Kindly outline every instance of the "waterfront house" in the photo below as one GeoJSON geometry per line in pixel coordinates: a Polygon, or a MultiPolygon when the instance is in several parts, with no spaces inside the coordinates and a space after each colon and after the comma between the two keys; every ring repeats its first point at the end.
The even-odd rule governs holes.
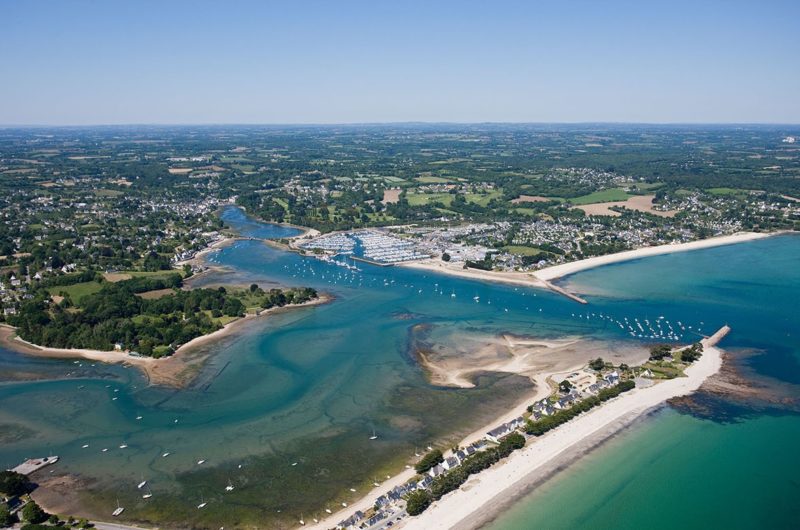
{"type": "Polygon", "coordinates": [[[433,482],[433,478],[429,476],[424,476],[422,480],[419,481],[416,485],[416,489],[426,489],[430,487],[433,482]]]}
{"type": "Polygon", "coordinates": [[[430,476],[434,478],[440,475],[446,471],[446,470],[441,464],[437,464],[437,465],[430,469],[428,473],[430,476]]]}
{"type": "Polygon", "coordinates": [[[495,443],[499,443],[501,439],[515,431],[516,429],[524,424],[524,419],[520,417],[501,425],[493,429],[486,433],[485,439],[495,443]]]}
{"type": "Polygon", "coordinates": [[[445,459],[442,465],[445,469],[450,470],[459,465],[460,463],[459,459],[458,459],[454,457],[450,457],[445,459]]]}

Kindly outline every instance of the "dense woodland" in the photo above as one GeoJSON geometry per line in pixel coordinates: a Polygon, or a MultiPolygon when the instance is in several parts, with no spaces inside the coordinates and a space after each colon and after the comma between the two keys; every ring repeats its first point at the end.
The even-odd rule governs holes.
{"type": "Polygon", "coordinates": [[[53,303],[46,291],[41,290],[30,300],[23,304],[18,315],[8,321],[17,327],[19,335],[27,341],[44,346],[62,348],[85,348],[110,351],[116,347],[137,352],[143,355],[158,357],[170,354],[179,346],[197,337],[220,329],[225,321],[244,316],[248,308],[245,303],[254,304],[254,310],[304,303],[318,296],[312,288],[275,289],[265,292],[255,285],[247,291],[226,289],[225,287],[181,290],[181,275],[173,274],[163,279],[139,278],[113,283],[105,282],[98,292],[86,295],[76,305],[66,296],[58,303],[53,303]],[[161,289],[172,289],[171,293],[152,299],[145,298],[139,294],[161,289]]]}

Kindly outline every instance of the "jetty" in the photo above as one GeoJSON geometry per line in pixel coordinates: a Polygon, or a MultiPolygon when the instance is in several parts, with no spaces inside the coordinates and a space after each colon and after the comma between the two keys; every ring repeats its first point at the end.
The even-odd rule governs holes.
{"type": "Polygon", "coordinates": [[[572,293],[561,287],[556,285],[549,281],[544,279],[538,278],[544,285],[547,288],[572,300],[582,304],[588,304],[588,301],[582,298],[577,295],[572,293]]]}
{"type": "Polygon", "coordinates": [[[54,464],[59,460],[59,456],[51,456],[42,458],[29,459],[9,471],[12,471],[24,475],[29,475],[47,466],[54,464]]]}

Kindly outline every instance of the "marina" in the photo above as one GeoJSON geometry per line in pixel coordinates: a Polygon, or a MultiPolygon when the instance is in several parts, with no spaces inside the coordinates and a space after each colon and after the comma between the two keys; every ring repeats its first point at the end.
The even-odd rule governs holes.
{"type": "MultiPolygon", "coordinates": [[[[251,514],[255,522],[269,512],[268,520],[295,525],[301,508],[308,525],[337,508],[347,509],[388,474],[395,477],[418,459],[422,448],[435,446],[451,432],[467,432],[491,420],[531,389],[529,383],[508,377],[469,390],[436,389],[405,361],[408,328],[433,322],[448,335],[434,335],[432,339],[449,346],[451,336],[470,341],[477,323],[488,336],[504,333],[550,337],[584,335],[609,342],[608,356],[623,341],[686,343],[728,321],[737,332],[728,338],[732,344],[766,325],[776,316],[751,314],[744,320],[724,305],[664,301],[673,287],[666,282],[652,283],[649,260],[605,269],[592,283],[608,289],[624,285],[633,299],[591,295],[591,306],[580,306],[544,290],[472,281],[394,267],[363,265],[356,271],[314,258],[277,251],[254,241],[241,241],[210,256],[239,272],[231,279],[246,284],[269,278],[291,284],[310,284],[335,295],[337,302],[300,315],[287,313],[220,348],[200,386],[178,392],[145,386],[133,370],[112,366],[81,367],[93,374],[114,374],[116,380],[87,377],[64,382],[83,409],[81,422],[101,423],[92,416],[112,417],[117,428],[85,433],[61,423],[66,442],[52,446],[59,455],[67,455],[64,471],[110,477],[98,487],[118,495],[126,517],[136,520],[143,500],[186,521],[212,520],[220,527],[235,507],[239,515],[243,503],[261,508],[251,514]],[[396,409],[438,429],[424,435],[386,422],[376,396],[399,396],[405,405],[396,409]],[[292,498],[292,512],[249,484],[261,475],[285,489],[302,483],[304,494],[292,498]],[[320,429],[317,434],[303,434],[306,424],[321,425],[331,413],[339,424],[352,425],[352,431],[320,429]],[[330,467],[347,480],[305,482],[305,476],[330,467]],[[276,457],[251,457],[264,451],[260,438],[267,437],[282,453],[276,457]],[[295,382],[285,367],[297,364],[314,377],[295,382]],[[152,466],[158,469],[141,490],[142,470],[152,466]],[[175,484],[197,493],[178,497],[169,491],[175,484]],[[377,471],[388,461],[395,461],[392,474],[377,471]],[[418,408],[408,405],[419,399],[437,405],[418,408]],[[358,403],[345,399],[344,388],[360,397],[358,403]],[[291,410],[304,410],[300,416],[274,415],[291,410]],[[101,460],[91,448],[109,448],[101,460]],[[356,471],[342,464],[350,460],[360,463],[356,471]],[[198,499],[200,490],[219,494],[198,499]],[[121,396],[117,401],[97,399],[107,395],[121,396]],[[295,394],[312,400],[300,406],[295,394]],[[144,499],[153,483],[157,494],[144,499]],[[121,439],[129,448],[117,452],[121,439]],[[356,364],[341,365],[342,356],[356,364]],[[298,355],[297,341],[303,341],[302,353],[298,355]],[[294,446],[298,439],[313,445],[294,446]],[[399,380],[385,374],[401,374],[399,380]],[[325,450],[335,446],[336,455],[325,450]]],[[[41,386],[15,382],[28,396],[24,405],[0,388],[4,414],[22,407],[32,415],[52,404],[41,386]]],[[[717,256],[733,255],[734,247],[704,251],[715,258],[708,261],[689,254],[654,258],[661,261],[690,263],[698,282],[709,281],[702,271],[716,271],[717,256]]],[[[763,248],[782,248],[781,240],[753,241],[758,256],[763,248]]],[[[600,270],[585,272],[562,285],[600,274],[600,270]]],[[[109,514],[108,502],[86,513],[109,514]]]]}

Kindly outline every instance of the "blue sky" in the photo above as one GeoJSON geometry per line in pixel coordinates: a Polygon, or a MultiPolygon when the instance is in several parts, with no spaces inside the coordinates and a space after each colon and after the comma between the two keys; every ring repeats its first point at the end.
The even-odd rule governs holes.
{"type": "Polygon", "coordinates": [[[739,122],[800,123],[800,1],[543,1],[539,2],[335,1],[320,2],[178,1],[0,1],[0,124],[227,123],[337,123],[426,121],[477,122],[739,122]]]}

